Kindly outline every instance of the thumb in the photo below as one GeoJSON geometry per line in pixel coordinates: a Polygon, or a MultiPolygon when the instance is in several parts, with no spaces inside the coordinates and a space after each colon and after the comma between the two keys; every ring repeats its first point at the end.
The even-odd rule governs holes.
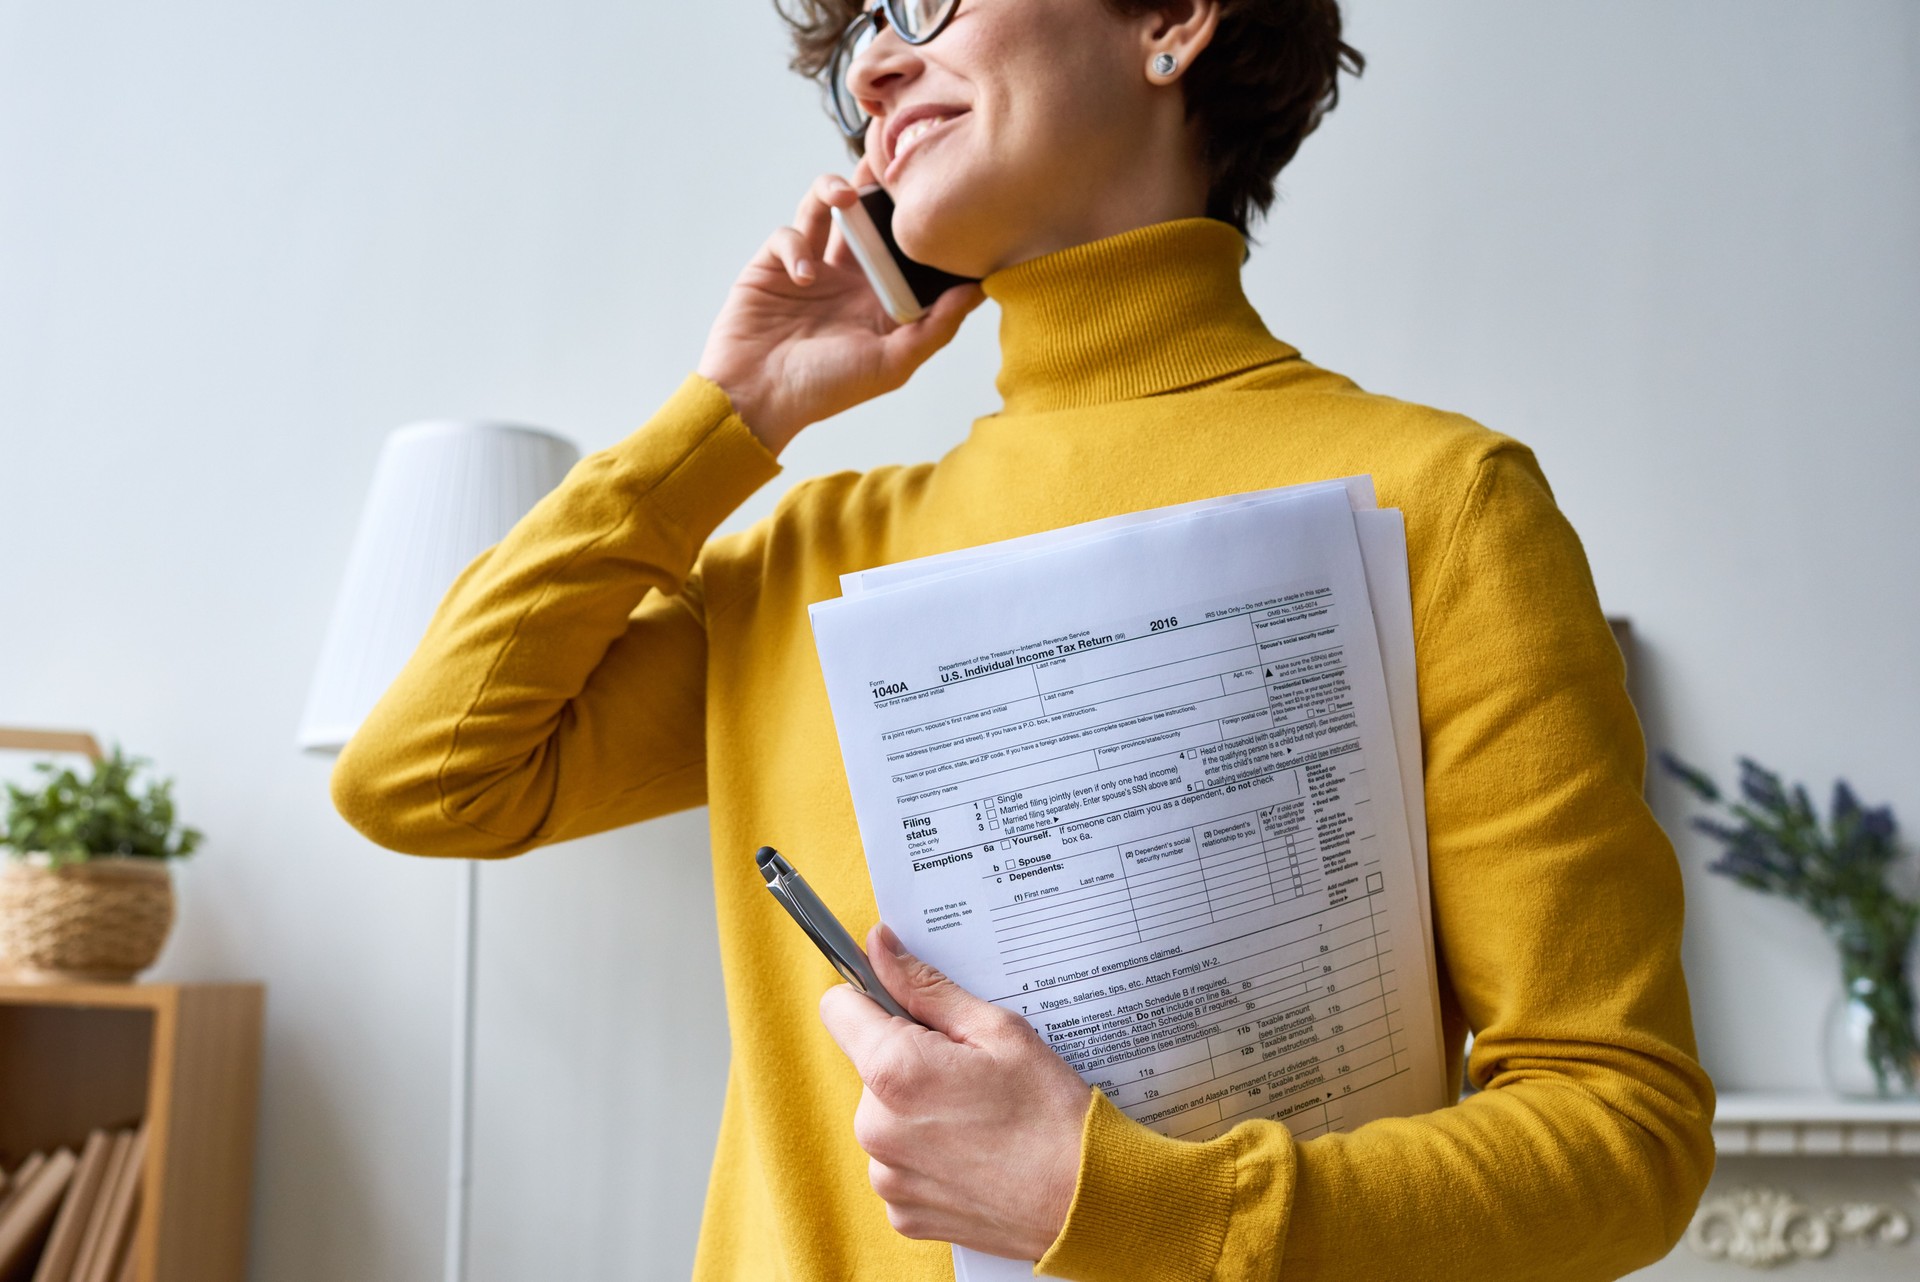
{"type": "Polygon", "coordinates": [[[918,1021],[958,1042],[978,1043],[1002,1013],[998,1008],[966,991],[935,967],[911,954],[891,929],[883,923],[875,926],[868,937],[868,952],[876,972],[889,991],[918,1021]]]}

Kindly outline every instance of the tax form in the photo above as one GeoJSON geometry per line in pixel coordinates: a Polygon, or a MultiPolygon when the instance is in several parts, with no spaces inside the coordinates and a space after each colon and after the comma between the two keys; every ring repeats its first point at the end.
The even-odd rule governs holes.
{"type": "MultiPolygon", "coordinates": [[[[1397,513],[1372,511],[1371,487],[1350,481],[1183,505],[846,577],[841,599],[813,607],[814,630],[878,905],[906,944],[970,990],[1024,1015],[1071,1065],[1136,1120],[1176,1138],[1207,1139],[1250,1117],[1281,1121],[1299,1139],[1445,1103],[1429,917],[1404,537],[1397,513]]],[[[956,1249],[962,1279],[1030,1275],[1030,1267],[956,1249]]]]}

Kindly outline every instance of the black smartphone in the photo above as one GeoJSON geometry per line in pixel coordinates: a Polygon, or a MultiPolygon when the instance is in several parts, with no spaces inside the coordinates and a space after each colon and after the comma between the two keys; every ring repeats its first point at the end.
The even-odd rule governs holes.
{"type": "Polygon", "coordinates": [[[859,189],[859,203],[847,210],[833,206],[831,214],[889,315],[902,324],[917,318],[947,289],[977,280],[949,273],[908,258],[900,250],[890,230],[894,206],[888,193],[876,184],[859,189]]]}

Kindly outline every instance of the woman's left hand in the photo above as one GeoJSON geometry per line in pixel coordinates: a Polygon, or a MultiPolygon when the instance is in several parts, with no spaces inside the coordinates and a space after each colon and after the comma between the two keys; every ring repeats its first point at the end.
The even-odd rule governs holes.
{"type": "Polygon", "coordinates": [[[821,998],[820,1013],[829,1033],[853,1062],[865,1086],[854,1119],[855,1139],[869,1156],[869,1181],[886,1203],[889,1222],[905,1237],[947,1241],[995,1255],[1035,1261],[1050,1247],[1064,1223],[1077,1180],[1083,1123],[1091,1090],[1023,1018],[967,993],[934,968],[908,953],[890,929],[881,924],[869,934],[868,951],[876,971],[892,995],[926,1027],[891,1016],[846,984],[831,988],[821,998]]]}

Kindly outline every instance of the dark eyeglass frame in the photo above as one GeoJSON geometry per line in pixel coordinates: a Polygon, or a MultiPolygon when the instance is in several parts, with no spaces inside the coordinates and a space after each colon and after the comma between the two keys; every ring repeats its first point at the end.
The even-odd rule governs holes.
{"type": "Polygon", "coordinates": [[[961,0],[947,0],[946,10],[923,35],[910,35],[900,15],[904,6],[914,0],[874,0],[870,7],[851,22],[838,41],[829,64],[825,88],[831,111],[843,133],[850,139],[862,138],[871,119],[845,84],[845,77],[856,55],[854,47],[870,34],[876,34],[882,25],[890,25],[903,42],[916,46],[927,44],[945,29],[959,9],[961,0]],[[857,122],[849,118],[850,111],[858,113],[857,122]]]}

